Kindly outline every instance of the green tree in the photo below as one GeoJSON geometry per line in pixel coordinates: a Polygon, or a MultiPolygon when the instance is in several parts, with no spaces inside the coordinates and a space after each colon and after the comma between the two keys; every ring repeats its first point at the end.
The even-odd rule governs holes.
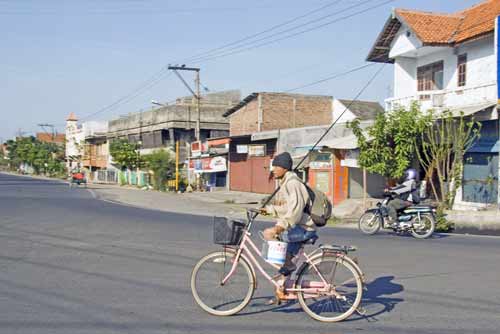
{"type": "Polygon", "coordinates": [[[131,143],[125,139],[119,139],[111,142],[110,147],[110,153],[114,161],[121,169],[126,168],[130,169],[139,168],[142,164],[142,159],[139,153],[139,145],[135,143],[131,143]]]}
{"type": "Polygon", "coordinates": [[[350,127],[357,138],[360,150],[359,161],[360,166],[364,167],[368,172],[380,174],[390,178],[399,178],[410,165],[415,155],[416,145],[420,134],[429,122],[429,117],[421,115],[417,104],[414,104],[408,109],[401,108],[391,112],[383,113],[378,114],[374,124],[370,127],[366,129],[366,134],[361,128],[357,119],[350,123],[350,127]]]}
{"type": "Polygon", "coordinates": [[[446,111],[436,116],[431,112],[428,117],[435,120],[432,125],[425,128],[420,134],[421,149],[417,150],[417,155],[420,162],[426,171],[427,178],[430,182],[435,198],[438,199],[445,209],[451,208],[454,201],[457,189],[461,186],[463,170],[463,159],[466,152],[480,136],[481,123],[476,121],[472,118],[466,119],[463,113],[457,116],[452,114],[450,111],[446,111]],[[432,177],[436,174],[437,178],[432,177]]]}
{"type": "Polygon", "coordinates": [[[26,163],[33,167],[36,174],[43,172],[53,175],[62,173],[64,158],[64,148],[53,143],[48,143],[42,142],[32,137],[24,137],[7,141],[7,145],[9,152],[9,160],[12,168],[18,168],[21,164],[26,163]]]}
{"type": "Polygon", "coordinates": [[[175,160],[171,152],[163,149],[159,150],[155,150],[150,154],[143,156],[147,167],[153,171],[154,187],[157,190],[165,191],[165,184],[167,180],[174,177],[175,169],[175,160]]]}

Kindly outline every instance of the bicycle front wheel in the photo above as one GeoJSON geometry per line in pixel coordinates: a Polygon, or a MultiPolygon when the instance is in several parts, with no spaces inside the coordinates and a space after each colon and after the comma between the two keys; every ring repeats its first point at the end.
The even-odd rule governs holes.
{"type": "Polygon", "coordinates": [[[229,251],[219,251],[207,255],[200,260],[194,268],[191,277],[191,287],[193,296],[197,304],[204,310],[212,315],[223,316],[227,316],[235,314],[242,310],[249,302],[253,295],[255,288],[255,274],[246,260],[241,255],[234,271],[225,283],[222,283],[224,279],[232,269],[236,253],[229,251]]]}
{"type": "Polygon", "coordinates": [[[346,319],[356,311],[361,301],[362,295],[362,279],[357,270],[348,262],[339,257],[332,255],[326,255],[313,260],[310,264],[305,265],[298,275],[296,285],[296,289],[301,289],[298,293],[298,299],[301,306],[307,314],[316,320],[323,322],[337,322],[346,319]]]}

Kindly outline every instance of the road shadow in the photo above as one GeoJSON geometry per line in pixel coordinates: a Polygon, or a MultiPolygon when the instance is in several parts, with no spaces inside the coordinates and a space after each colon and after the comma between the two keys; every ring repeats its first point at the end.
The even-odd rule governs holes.
{"type": "MultiPolygon", "coordinates": [[[[390,312],[395,308],[397,304],[405,300],[401,298],[390,297],[404,291],[404,286],[393,281],[395,276],[383,276],[372,281],[365,285],[365,289],[363,293],[361,304],[360,304],[364,314],[354,313],[351,317],[344,321],[348,322],[353,321],[366,320],[370,322],[378,321],[376,317],[381,314],[390,312]]],[[[304,312],[297,301],[292,301],[286,302],[280,305],[266,305],[266,302],[274,296],[261,296],[263,297],[253,298],[250,303],[248,312],[241,312],[236,316],[242,316],[270,312],[294,313],[299,312],[304,312]]]]}
{"type": "MultiPolygon", "coordinates": [[[[417,239],[409,233],[400,233],[392,231],[388,231],[387,234],[388,235],[394,236],[397,237],[406,238],[417,239]]],[[[445,233],[436,232],[434,233],[433,233],[431,237],[427,238],[428,239],[430,240],[435,239],[441,239],[450,237],[450,235],[445,233]]],[[[418,239],[418,240],[422,240],[421,239],[418,239]]],[[[426,239],[422,239],[423,240],[425,240],[426,239]]]]}

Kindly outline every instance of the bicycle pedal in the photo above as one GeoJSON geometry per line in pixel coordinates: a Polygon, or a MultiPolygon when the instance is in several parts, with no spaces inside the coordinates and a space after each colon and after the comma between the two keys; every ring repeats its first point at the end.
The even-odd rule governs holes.
{"type": "Polygon", "coordinates": [[[359,306],[356,310],[357,313],[362,316],[366,315],[367,313],[366,309],[362,308],[364,307],[359,306]]]}

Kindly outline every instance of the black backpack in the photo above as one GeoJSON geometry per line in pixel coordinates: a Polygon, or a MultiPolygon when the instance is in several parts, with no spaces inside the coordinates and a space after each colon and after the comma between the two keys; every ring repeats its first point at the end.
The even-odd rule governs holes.
{"type": "Polygon", "coordinates": [[[304,183],[309,195],[310,201],[304,209],[305,213],[309,214],[316,226],[320,227],[325,226],[332,215],[332,209],[333,207],[327,196],[321,191],[315,188],[310,187],[304,183]]]}

